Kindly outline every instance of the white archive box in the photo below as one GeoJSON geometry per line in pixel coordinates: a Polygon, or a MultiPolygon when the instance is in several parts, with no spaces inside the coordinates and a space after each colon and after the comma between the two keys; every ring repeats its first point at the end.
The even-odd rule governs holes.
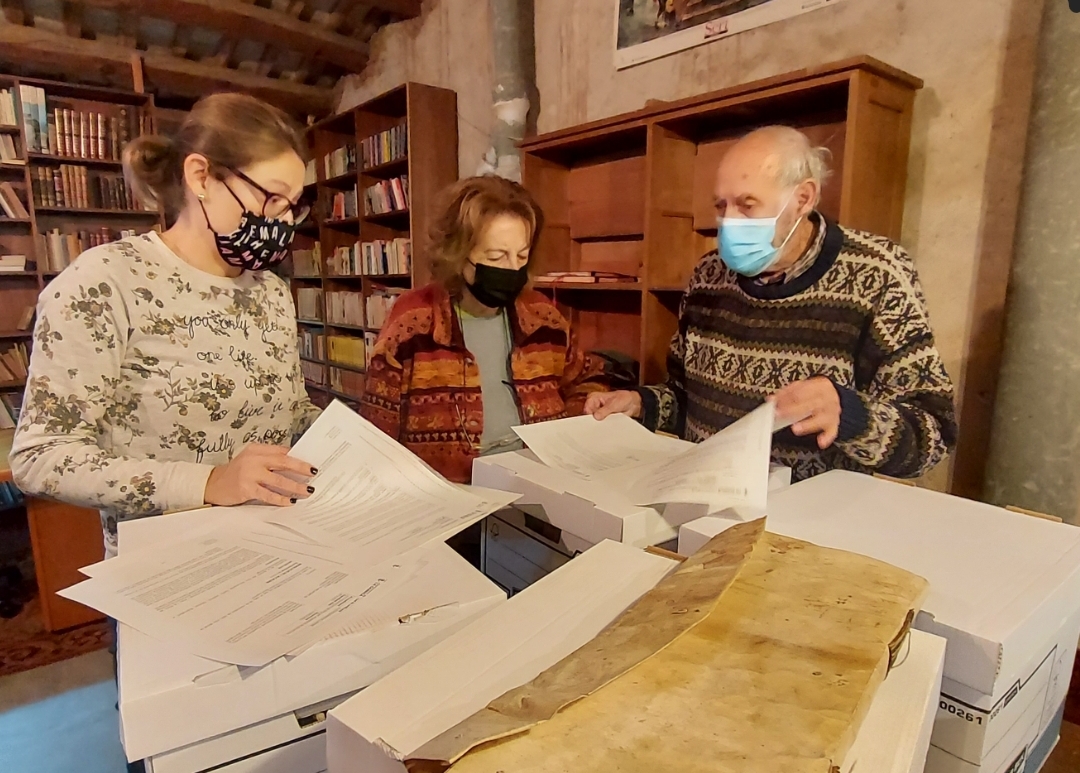
{"type": "MultiPolygon", "coordinates": [[[[506,692],[529,681],[589,641],[673,568],[675,563],[607,540],[549,575],[369,688],[330,712],[327,729],[327,756],[330,773],[406,773],[404,760],[434,738],[458,724],[506,692]]],[[[946,643],[938,637],[914,630],[895,667],[879,689],[840,773],[921,773],[926,756],[941,678],[946,643]]]]}
{"type": "MultiPolygon", "coordinates": [[[[600,483],[584,479],[543,464],[528,449],[481,457],[473,461],[473,485],[522,494],[513,506],[539,506],[548,522],[587,546],[608,539],[642,548],[664,543],[676,538],[681,524],[705,514],[705,508],[697,505],[672,504],[658,507],[636,506],[622,493],[600,483]]],[[[783,467],[772,467],[770,473],[770,490],[782,488],[790,483],[790,469],[783,467]]]]}
{"type": "MultiPolygon", "coordinates": [[[[378,680],[477,617],[506,602],[505,594],[443,543],[437,543],[400,557],[411,576],[368,615],[374,623],[366,631],[325,640],[260,668],[235,667],[200,658],[171,643],[157,640],[125,625],[119,626],[119,703],[123,744],[129,760],[147,759],[149,773],[267,773],[280,770],[292,773],[320,773],[325,770],[325,712],[348,696],[378,680]]],[[[121,550],[146,545],[206,527],[201,510],[120,523],[121,550]]]]}
{"type": "MultiPolygon", "coordinates": [[[[1080,634],[1080,529],[1014,513],[990,505],[848,472],[834,471],[797,484],[770,499],[767,526],[769,531],[874,557],[925,577],[931,589],[914,626],[948,640],[941,698],[926,773],[1021,773],[1035,746],[1051,727],[1065,698],[1080,634]]],[[[705,517],[681,527],[680,552],[691,553],[734,521],[705,517]]]]}

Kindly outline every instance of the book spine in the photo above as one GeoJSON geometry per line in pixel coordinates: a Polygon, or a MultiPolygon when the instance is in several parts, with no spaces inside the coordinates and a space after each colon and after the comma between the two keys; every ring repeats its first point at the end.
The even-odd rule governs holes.
{"type": "Polygon", "coordinates": [[[88,124],[87,136],[88,138],[88,149],[87,158],[97,160],[97,149],[98,141],[96,127],[96,115],[93,113],[87,113],[86,116],[88,124]]]}
{"type": "Polygon", "coordinates": [[[39,144],[43,153],[51,153],[50,149],[48,145],[48,122],[45,91],[41,88],[35,88],[37,118],[39,129],[39,144]]]}
{"type": "Polygon", "coordinates": [[[97,157],[100,159],[108,159],[107,150],[105,118],[103,113],[97,113],[97,130],[98,150],[97,157]]]}
{"type": "Polygon", "coordinates": [[[33,105],[30,99],[30,87],[20,85],[19,89],[22,112],[23,131],[27,147],[32,152],[38,151],[39,147],[34,127],[34,112],[33,105]]]}
{"type": "Polygon", "coordinates": [[[68,201],[64,194],[64,181],[62,171],[58,169],[53,169],[53,188],[56,201],[58,207],[68,207],[68,201]]]}
{"type": "Polygon", "coordinates": [[[109,136],[112,152],[112,160],[121,160],[121,151],[120,140],[119,121],[116,116],[112,116],[109,120],[110,131],[109,136]]]}
{"type": "Polygon", "coordinates": [[[88,128],[87,113],[80,111],[78,124],[79,126],[79,149],[78,154],[80,158],[84,159],[88,158],[88,128]]]}
{"type": "Polygon", "coordinates": [[[58,154],[59,140],[56,110],[54,109],[48,116],[47,120],[48,126],[48,131],[50,147],[50,152],[54,154],[58,154]]]}
{"type": "Polygon", "coordinates": [[[65,108],[61,110],[63,129],[63,150],[62,154],[67,157],[74,157],[73,132],[73,110],[65,108]]]}

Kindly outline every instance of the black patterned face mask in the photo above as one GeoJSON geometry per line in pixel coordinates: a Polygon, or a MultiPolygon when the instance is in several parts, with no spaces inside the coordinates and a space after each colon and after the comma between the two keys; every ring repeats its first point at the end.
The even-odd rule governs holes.
{"type": "Polygon", "coordinates": [[[217,248],[222,259],[230,266],[250,271],[260,271],[273,268],[285,260],[295,233],[295,225],[281,220],[273,220],[245,210],[238,228],[230,234],[218,234],[210,224],[204,204],[200,201],[208,227],[214,235],[217,248]]]}

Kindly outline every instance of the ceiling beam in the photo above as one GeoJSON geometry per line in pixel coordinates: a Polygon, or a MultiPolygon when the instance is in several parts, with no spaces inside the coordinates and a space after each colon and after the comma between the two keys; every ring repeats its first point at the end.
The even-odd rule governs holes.
{"type": "MultiPolygon", "coordinates": [[[[166,53],[144,52],[142,56],[147,83],[173,94],[196,97],[215,90],[233,90],[252,94],[295,114],[323,114],[332,109],[333,91],[187,60],[166,53]]],[[[96,41],[83,40],[20,25],[0,22],[0,59],[23,64],[60,65],[71,71],[87,70],[97,72],[113,80],[131,84],[131,50],[96,41]]]]}
{"type": "Polygon", "coordinates": [[[365,4],[370,8],[389,12],[406,19],[415,18],[421,15],[421,0],[365,0],[365,4]]]}
{"type": "Polygon", "coordinates": [[[79,4],[115,10],[119,12],[169,20],[183,25],[198,26],[218,30],[232,37],[242,37],[293,49],[334,63],[352,72],[359,72],[367,62],[368,53],[366,44],[362,41],[339,34],[314,24],[304,22],[278,11],[235,0],[70,0],[79,4]]]}

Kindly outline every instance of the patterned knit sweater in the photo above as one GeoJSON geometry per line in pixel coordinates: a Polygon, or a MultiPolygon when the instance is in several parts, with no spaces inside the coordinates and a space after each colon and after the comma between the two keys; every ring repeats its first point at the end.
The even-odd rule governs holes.
{"type": "Polygon", "coordinates": [[[932,468],[955,443],[956,429],[952,384],[935,347],[924,300],[912,261],[901,247],[884,238],[845,228],[821,218],[826,229],[816,261],[798,277],[778,284],[762,284],[729,271],[714,251],[699,261],[682,302],[678,328],[669,350],[667,383],[642,389],[644,425],[699,442],[734,422],[785,385],[816,376],[828,377],[838,389],[842,414],[838,441],[822,452],[814,436],[798,438],[788,429],[774,437],[773,461],[791,467],[796,481],[836,468],[913,478],[932,468]]]}
{"type": "MultiPolygon", "coordinates": [[[[485,423],[478,358],[466,348],[463,332],[445,289],[435,283],[404,294],[396,302],[375,346],[366,379],[361,414],[393,438],[407,447],[442,475],[455,482],[468,483],[471,479],[472,461],[478,456],[485,423]]],[[[513,344],[509,362],[510,384],[519,409],[522,423],[528,424],[582,414],[588,393],[607,390],[601,361],[577,348],[568,323],[553,304],[539,292],[526,289],[507,310],[513,344]]]]}

